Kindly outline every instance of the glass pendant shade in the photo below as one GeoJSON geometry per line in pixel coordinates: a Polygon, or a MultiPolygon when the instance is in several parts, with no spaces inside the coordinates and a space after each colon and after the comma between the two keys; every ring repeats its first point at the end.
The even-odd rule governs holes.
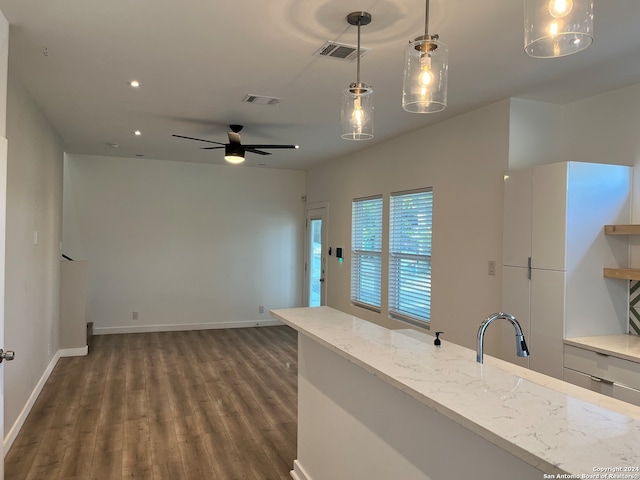
{"type": "Polygon", "coordinates": [[[367,140],[373,138],[373,119],[374,99],[373,90],[364,83],[352,83],[343,93],[342,100],[341,117],[342,131],[341,138],[348,140],[367,140]]]}
{"type": "Polygon", "coordinates": [[[405,62],[402,105],[405,111],[416,113],[432,113],[445,110],[447,103],[448,50],[446,45],[438,40],[438,35],[425,35],[409,43],[405,49],[405,62]]]}
{"type": "Polygon", "coordinates": [[[560,57],[576,53],[588,47],[593,42],[593,0],[525,0],[525,51],[529,56],[539,58],[547,58],[560,57]]]}

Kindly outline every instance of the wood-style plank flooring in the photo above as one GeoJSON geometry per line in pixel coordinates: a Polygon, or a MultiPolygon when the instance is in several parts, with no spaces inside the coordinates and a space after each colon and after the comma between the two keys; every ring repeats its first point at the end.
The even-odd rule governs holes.
{"type": "Polygon", "coordinates": [[[114,479],[159,480],[183,480],[288,479],[296,455],[297,407],[297,334],[287,326],[254,328],[94,336],[89,356],[60,359],[5,459],[5,479],[10,480],[110,480],[114,479]]]}

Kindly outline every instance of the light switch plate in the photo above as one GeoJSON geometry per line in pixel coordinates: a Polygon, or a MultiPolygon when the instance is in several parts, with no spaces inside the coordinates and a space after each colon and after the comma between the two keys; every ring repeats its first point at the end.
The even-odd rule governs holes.
{"type": "Polygon", "coordinates": [[[488,275],[493,276],[497,275],[496,274],[496,264],[495,260],[489,260],[488,263],[488,275]]]}

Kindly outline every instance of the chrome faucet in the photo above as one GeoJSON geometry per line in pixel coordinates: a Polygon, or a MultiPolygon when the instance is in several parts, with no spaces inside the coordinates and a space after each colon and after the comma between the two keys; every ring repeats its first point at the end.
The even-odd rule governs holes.
{"type": "Polygon", "coordinates": [[[504,319],[509,321],[514,326],[516,333],[516,352],[519,357],[526,357],[530,355],[527,347],[521,327],[519,323],[514,316],[503,312],[498,312],[487,317],[482,323],[479,328],[477,336],[477,362],[483,364],[483,355],[484,333],[488,326],[496,319],[504,319]]]}

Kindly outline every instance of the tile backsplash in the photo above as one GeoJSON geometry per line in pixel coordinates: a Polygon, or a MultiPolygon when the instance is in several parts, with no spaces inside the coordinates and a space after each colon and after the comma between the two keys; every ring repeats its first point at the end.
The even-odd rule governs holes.
{"type": "Polygon", "coordinates": [[[640,281],[631,280],[629,286],[629,334],[640,335],[640,281]]]}

